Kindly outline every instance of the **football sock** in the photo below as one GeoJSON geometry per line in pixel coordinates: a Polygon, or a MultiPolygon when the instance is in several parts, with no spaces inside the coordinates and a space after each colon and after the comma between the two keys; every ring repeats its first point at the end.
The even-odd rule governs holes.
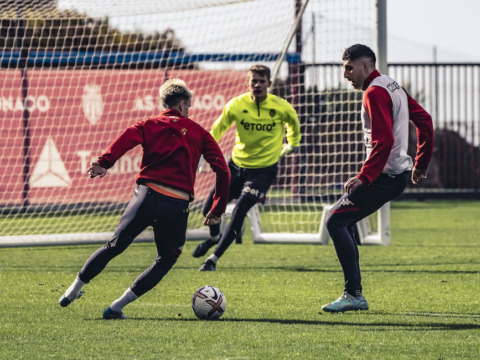
{"type": "Polygon", "coordinates": [[[213,241],[218,242],[220,238],[220,234],[218,234],[214,236],[210,236],[210,239],[213,241]]]}
{"type": "Polygon", "coordinates": [[[220,224],[215,224],[217,225],[213,225],[209,226],[210,238],[211,236],[211,238],[219,235],[220,233],[220,224]]]}
{"type": "Polygon", "coordinates": [[[78,275],[75,280],[70,287],[66,290],[65,295],[66,298],[71,301],[75,300],[78,296],[82,288],[86,283],[85,283],[78,278],[78,275]]]}
{"type": "Polygon", "coordinates": [[[132,288],[128,288],[122,296],[118,299],[114,301],[110,307],[114,312],[121,312],[123,308],[123,307],[132,302],[138,298],[139,297],[135,295],[131,289],[132,288]]]}
{"type": "Polygon", "coordinates": [[[348,292],[347,293],[355,297],[358,297],[362,296],[362,290],[360,289],[349,289],[344,291],[348,292]]]}
{"type": "Polygon", "coordinates": [[[210,260],[216,264],[219,258],[220,257],[218,257],[214,254],[210,255],[207,259],[208,260],[210,260]]]}

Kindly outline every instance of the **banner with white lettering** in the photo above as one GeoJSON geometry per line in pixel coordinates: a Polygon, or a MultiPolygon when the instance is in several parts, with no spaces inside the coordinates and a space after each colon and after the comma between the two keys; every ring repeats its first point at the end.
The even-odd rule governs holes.
{"type": "MultiPolygon", "coordinates": [[[[20,71],[1,70],[0,109],[2,116],[1,134],[3,139],[0,168],[3,174],[0,184],[3,194],[0,200],[0,205],[18,205],[25,196],[22,173],[25,158],[22,147],[24,142],[23,127],[27,124],[30,133],[28,155],[30,167],[27,197],[30,204],[69,204],[81,202],[126,202],[130,199],[135,182],[135,175],[139,169],[142,151],[141,147],[135,148],[124,155],[103,179],[90,179],[86,173],[89,163],[95,160],[124,129],[135,122],[158,114],[161,110],[159,99],[159,88],[167,78],[182,78],[195,93],[190,117],[209,130],[227,102],[233,97],[247,91],[246,71],[183,70],[179,71],[147,70],[27,70],[28,94],[23,102],[20,71]]],[[[197,175],[196,200],[205,198],[214,182],[214,177],[209,168],[205,167],[206,171],[197,175]]],[[[220,142],[225,154],[229,159],[234,139],[232,129],[220,142]]]]}
{"type": "MultiPolygon", "coordinates": [[[[0,133],[2,141],[0,143],[0,170],[1,174],[0,189],[1,204],[16,205],[22,203],[23,178],[24,149],[23,148],[23,117],[24,103],[22,99],[22,84],[20,71],[14,70],[0,70],[0,116],[1,120],[0,133]]],[[[29,101],[28,107],[33,106],[35,100],[28,96],[29,101]]]]}

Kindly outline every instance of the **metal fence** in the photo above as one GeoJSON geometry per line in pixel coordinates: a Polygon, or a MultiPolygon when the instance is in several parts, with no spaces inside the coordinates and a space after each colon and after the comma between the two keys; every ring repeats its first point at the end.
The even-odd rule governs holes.
{"type": "Polygon", "coordinates": [[[448,192],[480,193],[480,64],[462,63],[450,63],[448,64],[389,64],[389,74],[405,87],[410,94],[415,98],[431,113],[436,131],[434,156],[430,168],[430,179],[428,183],[430,189],[448,192]]]}
{"type": "MultiPolygon", "coordinates": [[[[449,194],[457,196],[462,194],[480,196],[480,64],[468,63],[451,63],[433,64],[421,63],[395,64],[388,65],[388,74],[396,80],[432,115],[435,132],[435,148],[432,160],[429,167],[429,180],[420,187],[409,187],[408,193],[417,196],[438,194],[442,195],[449,194]]],[[[343,77],[343,69],[341,64],[311,64],[305,65],[304,72],[306,89],[315,89],[316,93],[324,94],[332,91],[337,92],[343,90],[352,93],[349,83],[343,77]]],[[[409,153],[414,156],[416,137],[413,124],[412,126],[409,153]]],[[[352,98],[352,102],[358,102],[358,98],[352,98]]],[[[357,103],[358,108],[359,112],[361,104],[357,103]]]]}

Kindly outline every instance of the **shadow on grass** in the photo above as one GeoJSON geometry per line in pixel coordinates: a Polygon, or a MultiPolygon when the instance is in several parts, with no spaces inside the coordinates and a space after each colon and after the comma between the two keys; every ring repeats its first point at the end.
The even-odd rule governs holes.
{"type": "Polygon", "coordinates": [[[480,314],[472,313],[464,313],[460,314],[450,313],[441,313],[421,312],[406,312],[402,313],[381,313],[382,315],[397,316],[412,316],[421,317],[444,318],[456,318],[463,319],[461,318],[468,319],[479,319],[480,321],[480,314]]]}
{"type": "MultiPolygon", "coordinates": [[[[479,274],[480,272],[479,270],[433,270],[421,269],[417,270],[411,269],[397,269],[399,270],[385,269],[376,270],[368,269],[363,269],[361,273],[406,273],[411,274],[409,273],[417,274],[415,273],[438,274],[479,274]]],[[[270,270],[281,270],[285,271],[306,272],[330,273],[334,273],[341,272],[341,268],[337,269],[306,268],[300,268],[278,267],[259,267],[255,269],[270,270]]],[[[397,265],[400,266],[408,266],[406,265],[397,265]]],[[[393,265],[389,265],[390,267],[393,265]]]]}
{"type": "MultiPolygon", "coordinates": [[[[320,315],[328,316],[330,320],[322,321],[316,320],[274,319],[226,318],[213,321],[219,323],[248,323],[290,325],[333,326],[364,327],[368,328],[371,327],[376,328],[375,331],[402,331],[406,330],[411,331],[434,331],[443,330],[447,331],[472,330],[480,330],[480,324],[464,323],[458,324],[450,324],[433,322],[417,323],[381,321],[377,322],[359,322],[357,317],[349,321],[340,321],[352,313],[342,314],[330,314],[320,313],[320,315]]],[[[148,318],[139,317],[137,318],[130,318],[126,321],[149,321],[182,322],[202,322],[206,321],[193,318],[184,318],[180,317],[174,318],[156,318],[152,317],[148,318]]],[[[405,316],[424,316],[445,317],[441,314],[409,313],[380,314],[380,313],[371,312],[369,313],[362,313],[362,315],[382,315],[405,316]]],[[[457,317],[471,319],[471,316],[463,315],[457,317]]],[[[106,321],[98,318],[96,319],[85,319],[87,320],[106,321]]],[[[474,318],[480,318],[480,315],[475,315],[474,318]]],[[[450,318],[451,313],[445,316],[450,318]]]]}
{"type": "Polygon", "coordinates": [[[480,272],[479,270],[414,270],[410,269],[406,270],[372,270],[364,269],[366,270],[362,270],[362,272],[381,273],[405,273],[409,274],[410,273],[415,274],[419,273],[434,274],[479,274],[480,272]]]}
{"type": "MultiPolygon", "coordinates": [[[[243,270],[280,271],[314,273],[337,273],[342,271],[340,266],[334,268],[290,267],[261,266],[237,267],[228,265],[219,271],[229,272],[243,270]]],[[[480,274],[480,270],[460,270],[410,269],[372,269],[364,268],[361,273],[393,273],[416,274],[480,274]]],[[[51,271],[57,269],[50,266],[43,267],[34,265],[28,266],[22,265],[14,266],[4,267],[4,271],[24,271],[30,268],[40,271],[40,270],[51,271]]],[[[111,266],[105,271],[111,273],[125,273],[126,270],[124,266],[111,266]]],[[[129,266],[127,271],[134,274],[143,272],[146,268],[145,266],[129,266]]],[[[79,266],[69,266],[67,267],[62,267],[62,272],[66,272],[74,273],[79,270],[79,266]]],[[[198,267],[184,266],[175,266],[174,270],[192,270],[197,271],[198,267]]],[[[385,265],[391,268],[396,266],[400,267],[429,266],[428,264],[416,265],[400,265],[385,265]]],[[[472,266],[476,264],[447,264],[450,265],[459,265],[472,266]]],[[[441,265],[445,266],[445,264],[431,264],[432,267],[441,265]]]]}
{"type": "MultiPolygon", "coordinates": [[[[390,269],[370,269],[366,267],[362,268],[362,273],[391,273],[414,274],[440,274],[445,275],[450,274],[454,275],[471,274],[480,274],[480,270],[446,270],[424,269],[391,269],[392,267],[439,266],[451,266],[456,265],[473,267],[477,264],[424,264],[418,265],[412,264],[384,265],[390,268],[390,269]]],[[[252,266],[246,267],[227,266],[219,270],[224,272],[253,270],[268,271],[276,271],[314,273],[337,273],[342,271],[340,266],[333,268],[294,267],[264,266],[252,266]]],[[[17,265],[1,266],[0,269],[4,272],[8,271],[13,272],[18,272],[35,271],[35,272],[60,270],[64,274],[75,274],[82,267],[78,265],[54,266],[50,265],[46,266],[35,264],[21,264],[17,265]]],[[[143,272],[148,266],[134,266],[129,265],[127,269],[122,265],[110,265],[105,271],[105,273],[123,273],[128,272],[134,274],[143,272]]],[[[177,265],[172,271],[185,270],[193,270],[196,272],[198,268],[189,266],[177,265]]],[[[375,265],[374,267],[380,267],[383,265],[375,265]]]]}

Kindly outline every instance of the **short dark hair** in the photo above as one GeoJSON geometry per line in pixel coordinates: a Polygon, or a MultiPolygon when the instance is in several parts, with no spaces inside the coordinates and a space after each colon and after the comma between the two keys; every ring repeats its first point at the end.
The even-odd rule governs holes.
{"type": "Polygon", "coordinates": [[[365,57],[370,59],[374,66],[376,62],[376,58],[375,54],[372,49],[365,45],[361,44],[355,44],[345,49],[342,58],[342,60],[350,60],[354,61],[358,59],[363,58],[365,57]]]}
{"type": "Polygon", "coordinates": [[[258,74],[258,75],[262,76],[266,76],[269,81],[270,81],[271,72],[269,67],[262,65],[258,65],[258,64],[250,67],[249,72],[258,74]]]}

